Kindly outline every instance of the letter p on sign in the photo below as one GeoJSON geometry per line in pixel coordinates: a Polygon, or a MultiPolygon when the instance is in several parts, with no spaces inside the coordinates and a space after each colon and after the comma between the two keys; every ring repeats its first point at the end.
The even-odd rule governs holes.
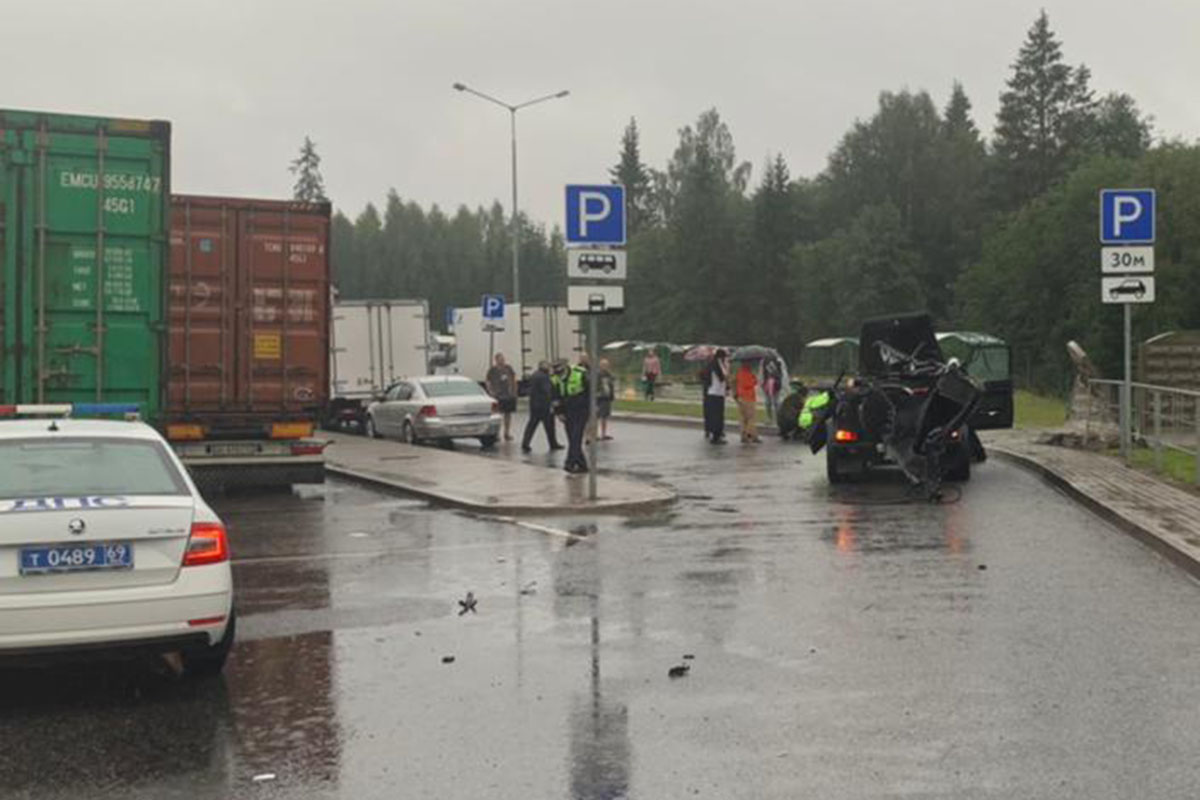
{"type": "Polygon", "coordinates": [[[592,222],[601,223],[610,216],[612,208],[612,204],[607,195],[599,192],[585,190],[580,192],[578,196],[579,206],[579,225],[581,235],[586,239],[589,234],[589,227],[592,222]]]}
{"type": "Polygon", "coordinates": [[[1155,237],[1155,191],[1151,189],[1103,189],[1100,194],[1100,239],[1103,244],[1153,244],[1155,237]]]}
{"type": "Polygon", "coordinates": [[[566,190],[566,241],[568,245],[624,245],[626,236],[624,187],[617,185],[567,185],[566,190]]]}

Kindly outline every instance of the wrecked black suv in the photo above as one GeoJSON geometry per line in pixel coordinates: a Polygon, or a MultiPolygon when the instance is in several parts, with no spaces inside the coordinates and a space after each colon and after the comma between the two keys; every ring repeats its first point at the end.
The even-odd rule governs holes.
{"type": "Polygon", "coordinates": [[[972,429],[1012,426],[1012,384],[1008,377],[1009,355],[1007,345],[991,336],[954,334],[957,345],[965,341],[978,347],[966,349],[967,364],[956,357],[946,359],[929,316],[923,313],[890,316],[866,321],[861,328],[858,374],[834,386],[832,407],[823,433],[829,481],[836,483],[881,464],[895,464],[932,499],[938,495],[942,481],[969,480],[972,461],[983,458],[982,447],[972,429]],[[970,374],[970,362],[977,349],[993,366],[1003,361],[1003,369],[993,369],[984,381],[970,374]]]}

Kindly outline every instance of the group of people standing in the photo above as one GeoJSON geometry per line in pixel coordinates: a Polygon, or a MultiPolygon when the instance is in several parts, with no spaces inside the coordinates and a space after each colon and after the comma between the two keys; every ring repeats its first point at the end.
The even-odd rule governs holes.
{"type": "MultiPolygon", "coordinates": [[[[609,440],[608,425],[615,393],[615,382],[607,359],[601,359],[595,376],[597,396],[597,420],[591,425],[588,393],[592,377],[589,357],[583,353],[573,366],[563,359],[553,364],[543,360],[529,378],[529,417],[522,437],[521,448],[523,453],[530,454],[533,439],[539,427],[544,429],[550,452],[563,449],[557,438],[557,419],[562,418],[567,435],[567,452],[564,467],[568,473],[581,474],[589,470],[583,448],[585,439],[589,434],[602,440],[609,440]]],[[[512,413],[515,409],[518,390],[514,370],[506,364],[503,354],[496,354],[493,367],[489,370],[486,380],[488,391],[498,402],[503,418],[504,441],[511,441],[510,429],[512,413]]]]}
{"type": "Polygon", "coordinates": [[[706,438],[713,444],[725,444],[725,406],[727,398],[732,398],[737,404],[743,443],[757,444],[761,442],[757,427],[758,392],[761,385],[770,419],[774,420],[778,410],[778,400],[783,380],[783,369],[776,358],[763,359],[761,382],[755,361],[739,361],[736,370],[732,372],[728,352],[723,348],[717,348],[705,363],[700,373],[706,438]]]}

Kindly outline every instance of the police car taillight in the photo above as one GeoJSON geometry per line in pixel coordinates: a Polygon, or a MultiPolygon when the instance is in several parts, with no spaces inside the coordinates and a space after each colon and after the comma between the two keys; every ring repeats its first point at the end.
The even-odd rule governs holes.
{"type": "Polygon", "coordinates": [[[182,566],[186,567],[215,564],[229,560],[230,554],[226,529],[223,524],[212,522],[198,522],[192,524],[191,533],[184,556],[182,566]]]}

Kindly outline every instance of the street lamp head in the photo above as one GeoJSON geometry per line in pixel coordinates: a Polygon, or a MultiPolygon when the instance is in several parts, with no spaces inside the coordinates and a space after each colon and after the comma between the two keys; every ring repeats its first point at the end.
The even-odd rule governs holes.
{"type": "Polygon", "coordinates": [[[453,84],[453,88],[458,91],[465,91],[467,87],[461,82],[457,82],[453,84]]]}
{"type": "Polygon", "coordinates": [[[555,98],[560,98],[565,97],[570,94],[569,90],[563,90],[554,95],[555,98]]]}

